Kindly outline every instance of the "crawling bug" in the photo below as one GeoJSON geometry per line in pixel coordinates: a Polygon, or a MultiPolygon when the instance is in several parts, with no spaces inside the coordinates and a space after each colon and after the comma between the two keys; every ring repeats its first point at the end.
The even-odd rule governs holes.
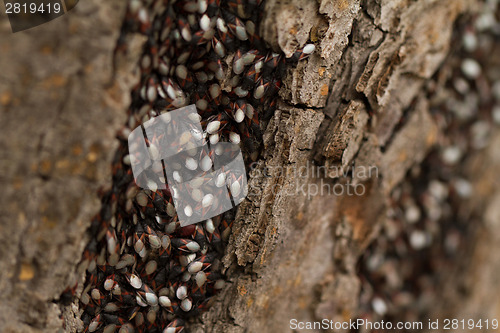
{"type": "Polygon", "coordinates": [[[67,287],[62,293],[60,297],[60,300],[62,304],[67,306],[73,302],[78,284],[76,284],[72,287],[67,287]]]}

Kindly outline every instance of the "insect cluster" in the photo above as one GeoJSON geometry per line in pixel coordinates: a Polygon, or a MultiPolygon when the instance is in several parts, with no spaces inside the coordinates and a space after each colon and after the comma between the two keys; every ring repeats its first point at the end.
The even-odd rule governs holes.
{"type": "MultiPolygon", "coordinates": [[[[219,270],[224,241],[229,237],[234,217],[234,209],[197,224],[181,227],[173,202],[173,193],[168,186],[159,187],[154,185],[146,189],[139,188],[134,181],[131,166],[135,158],[128,153],[127,139],[132,130],[155,116],[195,103],[203,130],[200,134],[211,146],[221,142],[229,142],[243,146],[247,162],[258,158],[261,135],[262,118],[272,115],[285,66],[305,58],[314,51],[314,44],[306,45],[289,59],[270,50],[258,35],[258,23],[262,14],[262,0],[203,0],[181,1],[155,0],[130,0],[121,36],[133,31],[143,33],[147,38],[140,63],[141,81],[133,90],[128,122],[118,135],[121,143],[112,166],[113,177],[111,187],[102,191],[102,209],[92,222],[90,230],[91,239],[86,247],[79,269],[86,272],[85,284],[79,300],[85,332],[158,332],[171,333],[184,331],[184,320],[203,312],[213,301],[213,296],[225,285],[219,270]]],[[[198,168],[207,169],[211,161],[187,156],[184,167],[191,170],[198,168]]],[[[205,195],[198,198],[202,205],[213,204],[216,198],[205,195]]],[[[242,185],[235,178],[229,188],[234,195],[242,185]]]]}
{"type": "Polygon", "coordinates": [[[451,52],[444,66],[427,84],[425,89],[434,121],[440,126],[441,139],[436,147],[426,157],[419,166],[413,168],[403,183],[393,190],[386,221],[381,232],[365,252],[359,263],[359,276],[362,286],[359,300],[360,318],[376,321],[406,322],[431,318],[436,315],[436,304],[443,305],[443,285],[461,285],[461,275],[467,276],[472,249],[477,245],[477,230],[484,228],[482,217],[484,206],[472,202],[487,202],[486,198],[476,199],[481,196],[474,184],[478,180],[466,159],[492,144],[491,134],[495,125],[495,110],[500,113],[500,64],[490,60],[497,57],[495,52],[500,38],[500,5],[494,2],[484,2],[478,8],[478,16],[465,17],[458,21],[451,44],[451,52]],[[449,278],[449,271],[454,272],[453,282],[449,278]]]}

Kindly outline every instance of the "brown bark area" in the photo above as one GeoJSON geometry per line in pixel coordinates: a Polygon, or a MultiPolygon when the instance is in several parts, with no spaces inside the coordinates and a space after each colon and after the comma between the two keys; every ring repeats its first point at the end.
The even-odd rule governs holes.
{"type": "MultiPolygon", "coordinates": [[[[202,332],[290,332],[290,320],[313,321],[325,318],[343,322],[358,315],[358,298],[360,286],[356,271],[356,262],[384,223],[390,193],[405,177],[410,169],[421,162],[440,137],[439,127],[430,115],[429,102],[423,88],[445,59],[449,50],[453,26],[460,15],[474,10],[474,3],[462,1],[332,2],[316,2],[292,1],[290,5],[270,0],[263,36],[285,50],[291,45],[301,44],[304,34],[312,39],[319,34],[319,52],[290,72],[281,95],[285,102],[269,124],[266,135],[264,161],[260,162],[255,175],[266,174],[266,170],[280,170],[269,177],[253,177],[251,187],[263,195],[241,205],[224,263],[230,282],[219,301],[196,327],[202,332]],[[363,196],[314,195],[310,198],[299,189],[320,182],[317,176],[297,176],[296,171],[311,165],[311,161],[340,171],[354,163],[355,167],[376,167],[377,177],[370,178],[355,174],[348,179],[338,180],[364,184],[367,190],[363,196]],[[299,23],[289,23],[280,17],[299,23]]],[[[472,307],[485,316],[493,311],[478,300],[472,307]]],[[[438,318],[447,307],[440,303],[441,307],[429,308],[429,313],[438,318]]],[[[449,299],[456,304],[463,296],[455,294],[449,299]]],[[[451,280],[449,289],[456,290],[456,280],[451,280]]],[[[466,315],[461,311],[448,313],[459,317],[466,315]]],[[[488,256],[479,267],[489,262],[488,256]]]]}
{"type": "MultiPolygon", "coordinates": [[[[122,68],[114,82],[112,75],[112,59],[126,4],[119,1],[83,1],[68,15],[30,30],[12,34],[7,19],[2,8],[0,35],[0,52],[1,140],[0,178],[2,185],[0,236],[0,332],[55,332],[63,327],[59,307],[55,302],[66,286],[75,284],[74,268],[80,259],[85,242],[85,231],[100,205],[97,195],[98,187],[109,181],[111,157],[117,146],[115,135],[126,116],[124,111],[128,106],[134,67],[122,68]]],[[[74,330],[73,323],[68,321],[68,330],[74,330]]]]}
{"type": "MultiPolygon", "coordinates": [[[[360,286],[356,271],[356,263],[385,221],[390,193],[440,140],[440,128],[430,115],[429,101],[422,89],[440,67],[449,51],[453,26],[460,15],[472,12],[477,4],[468,0],[328,1],[291,0],[287,1],[267,0],[262,35],[272,46],[289,54],[309,39],[319,46],[310,59],[289,70],[281,94],[282,100],[265,133],[263,158],[249,175],[250,197],[240,206],[222,265],[229,281],[213,307],[199,319],[193,320],[190,327],[193,332],[289,332],[289,320],[313,321],[324,318],[340,321],[356,316],[360,286]],[[376,168],[377,174],[326,179],[313,174],[298,175],[298,171],[313,170],[312,163],[342,171],[353,164],[358,168],[376,168]],[[328,194],[307,196],[307,189],[325,183],[331,184],[364,184],[367,193],[357,196],[328,194]]],[[[109,181],[109,166],[116,146],[115,133],[124,120],[134,73],[134,57],[123,62],[117,78],[112,77],[112,55],[124,10],[123,1],[83,1],[68,15],[33,30],[12,35],[6,24],[1,26],[0,63],[5,69],[0,77],[2,157],[1,161],[2,197],[0,235],[0,332],[54,332],[63,327],[60,307],[54,303],[64,288],[75,281],[74,270],[85,242],[83,235],[98,207],[97,188],[109,181]]],[[[500,268],[496,255],[500,200],[498,184],[489,182],[500,165],[498,154],[499,128],[487,148],[468,157],[466,166],[481,192],[469,204],[469,210],[482,211],[483,228],[469,240],[472,249],[461,265],[450,271],[443,298],[431,311],[437,316],[453,314],[458,319],[468,313],[497,314],[498,301],[488,295],[498,288],[491,278],[500,268]],[[465,295],[456,292],[458,284],[468,286],[469,293],[465,295]],[[469,272],[458,280],[456,273],[469,272]]],[[[78,324],[72,317],[73,306],[63,310],[67,331],[74,331],[78,324]]]]}

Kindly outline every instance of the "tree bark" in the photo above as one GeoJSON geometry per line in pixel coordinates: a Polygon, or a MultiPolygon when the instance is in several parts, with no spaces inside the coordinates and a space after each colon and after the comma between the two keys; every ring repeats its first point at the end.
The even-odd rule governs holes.
{"type": "MultiPolygon", "coordinates": [[[[393,193],[412,177],[412,173],[446,137],[445,129],[432,112],[440,91],[444,91],[453,32],[459,18],[477,11],[479,1],[459,0],[384,1],[267,0],[261,35],[273,48],[291,56],[298,46],[310,40],[318,46],[310,58],[287,71],[278,108],[265,130],[263,158],[254,165],[249,178],[250,197],[240,205],[221,267],[228,282],[209,311],[189,323],[191,332],[290,332],[290,320],[315,321],[327,318],[338,322],[361,316],[360,297],[363,282],[357,267],[361,258],[387,225],[393,193]],[[346,191],[364,190],[352,196],[346,191]],[[324,175],[325,169],[336,173],[324,175]]],[[[79,277],[74,273],[87,239],[82,236],[99,207],[96,189],[110,181],[109,166],[117,144],[115,134],[124,122],[142,39],[134,39],[129,49],[138,51],[119,63],[117,77],[112,76],[112,57],[125,7],[122,1],[81,1],[71,14],[27,32],[11,34],[6,25],[1,27],[2,40],[0,62],[5,69],[0,84],[2,111],[2,198],[0,260],[0,332],[74,332],[78,326],[76,305],[60,306],[57,299],[66,286],[73,285],[79,277]]],[[[465,157],[462,170],[476,190],[476,195],[463,202],[464,218],[479,223],[465,240],[467,254],[439,273],[441,284],[425,311],[434,318],[452,317],[461,319],[472,313],[479,318],[496,316],[499,302],[490,296],[499,290],[493,277],[500,269],[497,253],[500,215],[500,186],[494,180],[500,167],[500,129],[493,127],[484,148],[465,157]]]]}
{"type": "MultiPolygon", "coordinates": [[[[65,287],[76,284],[74,268],[78,263],[87,240],[85,235],[91,219],[99,211],[98,188],[109,182],[111,157],[118,143],[115,138],[117,131],[126,119],[125,111],[130,101],[130,89],[135,80],[133,67],[138,59],[125,61],[115,80],[112,74],[112,60],[126,5],[123,1],[82,1],[71,13],[27,31],[12,33],[6,16],[2,9],[0,37],[1,49],[0,62],[2,70],[0,83],[1,105],[1,134],[2,152],[0,177],[2,181],[0,255],[0,332],[55,332],[63,327],[58,299],[65,287]]],[[[66,331],[75,331],[75,323],[67,321],[66,331]]]]}

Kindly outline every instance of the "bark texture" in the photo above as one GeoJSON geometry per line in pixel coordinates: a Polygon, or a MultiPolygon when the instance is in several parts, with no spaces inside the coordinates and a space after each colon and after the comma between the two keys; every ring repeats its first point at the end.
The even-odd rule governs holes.
{"type": "MultiPolygon", "coordinates": [[[[267,0],[262,35],[275,48],[289,55],[309,40],[318,45],[315,54],[287,73],[281,101],[265,132],[263,157],[249,175],[250,197],[240,205],[223,264],[228,283],[212,308],[189,325],[192,332],[288,332],[290,319],[310,321],[326,318],[341,322],[357,315],[360,284],[355,264],[385,223],[390,194],[440,140],[440,127],[430,115],[430,102],[423,89],[448,56],[454,24],[460,15],[473,12],[478,3],[468,0],[372,1],[348,0],[267,0]],[[313,194],[325,185],[364,186],[363,195],[313,194]],[[374,171],[370,174],[353,173],[346,177],[326,177],[312,173],[318,166],[338,170],[340,174],[351,166],[374,171]]],[[[13,34],[2,16],[0,65],[1,143],[0,176],[3,184],[0,233],[0,332],[75,332],[79,322],[74,319],[75,305],[62,309],[57,303],[58,295],[78,278],[73,273],[85,243],[84,232],[100,206],[96,190],[109,180],[111,159],[117,142],[114,137],[126,117],[130,88],[134,82],[135,54],[120,62],[116,78],[112,74],[112,57],[124,10],[124,1],[83,1],[68,15],[29,31],[13,34]]],[[[458,319],[471,312],[494,315],[499,301],[488,296],[496,286],[491,277],[500,270],[500,263],[497,256],[500,191],[498,183],[487,182],[500,167],[498,127],[487,148],[466,159],[480,194],[470,202],[470,209],[483,212],[477,218],[485,221],[484,227],[471,240],[473,250],[461,266],[452,268],[442,302],[436,304],[436,317],[446,309],[458,319]],[[456,292],[457,284],[469,284],[467,296],[456,292]],[[466,306],[449,307],[464,299],[466,306]],[[467,271],[459,280],[456,273],[467,271]]],[[[141,40],[131,50],[140,50],[141,40]]]]}
{"type": "MultiPolygon", "coordinates": [[[[122,22],[126,4],[122,0],[104,2],[91,0],[82,2],[67,15],[30,30],[12,34],[7,17],[2,9],[0,32],[0,79],[1,139],[0,178],[2,183],[0,237],[0,332],[55,332],[63,329],[60,307],[55,303],[64,289],[75,284],[74,267],[79,261],[86,242],[85,232],[93,215],[97,213],[101,203],[97,196],[97,189],[110,180],[111,157],[117,146],[116,133],[125,119],[133,80],[133,67],[125,64],[135,64],[136,60],[124,61],[115,80],[112,71],[113,52],[122,22]]],[[[75,331],[74,323],[68,320],[66,330],[75,331]]]]}

